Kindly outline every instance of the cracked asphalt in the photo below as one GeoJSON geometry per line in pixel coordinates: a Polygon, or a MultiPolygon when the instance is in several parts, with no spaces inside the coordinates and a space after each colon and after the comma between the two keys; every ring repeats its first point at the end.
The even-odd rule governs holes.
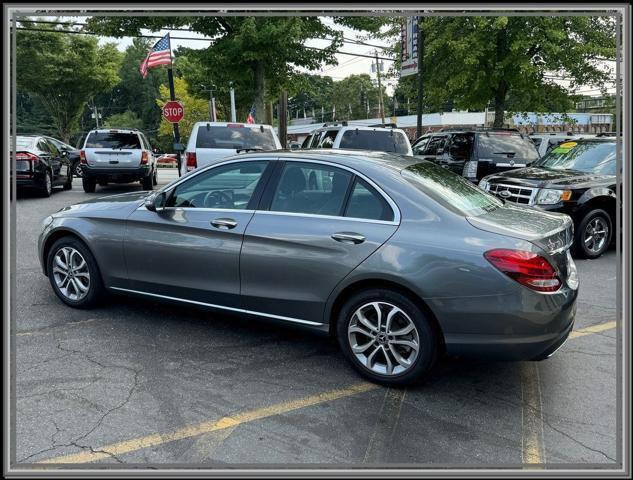
{"type": "MultiPolygon", "coordinates": [[[[616,408],[616,330],[612,328],[570,339],[551,359],[536,363],[499,363],[445,358],[426,384],[401,391],[367,385],[348,366],[333,340],[249,319],[147,300],[112,295],[105,305],[91,311],[74,310],[60,303],[40,269],[35,249],[42,219],[63,206],[95,196],[141,188],[137,185],[98,187],[97,194],[85,194],[76,179],[72,191],[57,191],[48,200],[20,194],[16,208],[16,264],[12,338],[15,357],[13,467],[27,467],[51,459],[69,458],[91,462],[90,467],[143,465],[224,467],[277,465],[350,467],[354,465],[433,466],[518,466],[531,454],[551,468],[574,464],[614,467],[619,462],[616,408]],[[528,383],[536,386],[530,402],[528,383]],[[359,392],[343,390],[361,384],[359,392]]],[[[612,250],[598,261],[577,260],[581,284],[575,329],[616,321],[616,253],[612,250]]],[[[176,176],[174,170],[160,170],[159,181],[162,185],[176,176]]]]}

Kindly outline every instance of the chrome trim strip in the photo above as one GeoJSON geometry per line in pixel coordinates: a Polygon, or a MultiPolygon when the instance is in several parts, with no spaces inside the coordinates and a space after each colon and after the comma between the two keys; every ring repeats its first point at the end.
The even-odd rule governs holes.
{"type": "Polygon", "coordinates": [[[144,295],[171,300],[198,305],[231,311],[276,319],[286,321],[315,326],[320,326],[324,325],[323,323],[315,322],[296,318],[264,313],[255,311],[213,304],[163,295],[146,292],[118,287],[108,287],[109,289],[144,295]]]}
{"type": "Polygon", "coordinates": [[[257,210],[255,214],[276,215],[289,216],[311,218],[320,218],[334,220],[347,220],[351,221],[368,223],[389,225],[398,226],[399,222],[367,219],[352,217],[335,216],[327,215],[313,214],[309,214],[294,212],[269,211],[267,210],[257,210]]]}

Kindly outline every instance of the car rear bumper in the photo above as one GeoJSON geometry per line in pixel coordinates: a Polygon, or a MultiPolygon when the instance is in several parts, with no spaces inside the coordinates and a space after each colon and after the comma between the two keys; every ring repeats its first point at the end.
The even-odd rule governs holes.
{"type": "Polygon", "coordinates": [[[549,357],[565,342],[573,328],[576,310],[577,290],[566,289],[561,293],[552,295],[542,294],[542,302],[517,302],[513,305],[511,301],[500,301],[498,311],[493,300],[487,299],[489,313],[486,320],[479,318],[480,314],[463,312],[463,319],[471,323],[480,325],[479,331],[471,333],[467,332],[445,333],[446,350],[449,355],[484,358],[496,360],[541,360],[549,357]]]}
{"type": "Polygon", "coordinates": [[[82,173],[84,178],[93,179],[97,181],[129,182],[139,180],[149,175],[151,171],[151,167],[147,165],[141,167],[129,168],[94,168],[83,164],[81,167],[82,173]]]}
{"type": "Polygon", "coordinates": [[[44,180],[42,176],[35,174],[26,174],[16,173],[16,187],[20,189],[38,188],[42,186],[44,180]]]}

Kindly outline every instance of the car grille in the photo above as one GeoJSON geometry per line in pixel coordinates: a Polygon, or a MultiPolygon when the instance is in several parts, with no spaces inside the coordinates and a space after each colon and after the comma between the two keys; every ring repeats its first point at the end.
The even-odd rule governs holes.
{"type": "Polygon", "coordinates": [[[537,189],[528,187],[522,187],[513,185],[501,184],[496,184],[492,183],[487,185],[486,190],[494,195],[506,200],[516,203],[527,205],[533,205],[537,189]]]}

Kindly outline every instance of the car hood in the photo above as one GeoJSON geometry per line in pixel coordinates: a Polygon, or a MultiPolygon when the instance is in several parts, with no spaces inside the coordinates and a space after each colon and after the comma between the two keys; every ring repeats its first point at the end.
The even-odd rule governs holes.
{"type": "Polygon", "coordinates": [[[573,170],[555,170],[536,167],[529,167],[492,175],[485,179],[490,182],[514,184],[535,187],[549,187],[554,188],[558,186],[565,188],[574,187],[581,187],[589,184],[594,185],[597,183],[605,183],[613,182],[613,176],[582,172],[573,170]]]}
{"type": "Polygon", "coordinates": [[[100,197],[91,199],[80,203],[67,206],[58,211],[54,216],[90,216],[94,215],[115,218],[126,218],[128,215],[142,204],[146,197],[154,192],[149,191],[143,191],[139,192],[131,192],[100,197]]]}
{"type": "Polygon", "coordinates": [[[476,217],[467,217],[467,221],[476,228],[486,231],[529,241],[536,244],[550,252],[560,249],[570,242],[573,234],[573,223],[571,217],[565,214],[554,212],[548,212],[507,202],[502,206],[492,211],[476,217]]]}

